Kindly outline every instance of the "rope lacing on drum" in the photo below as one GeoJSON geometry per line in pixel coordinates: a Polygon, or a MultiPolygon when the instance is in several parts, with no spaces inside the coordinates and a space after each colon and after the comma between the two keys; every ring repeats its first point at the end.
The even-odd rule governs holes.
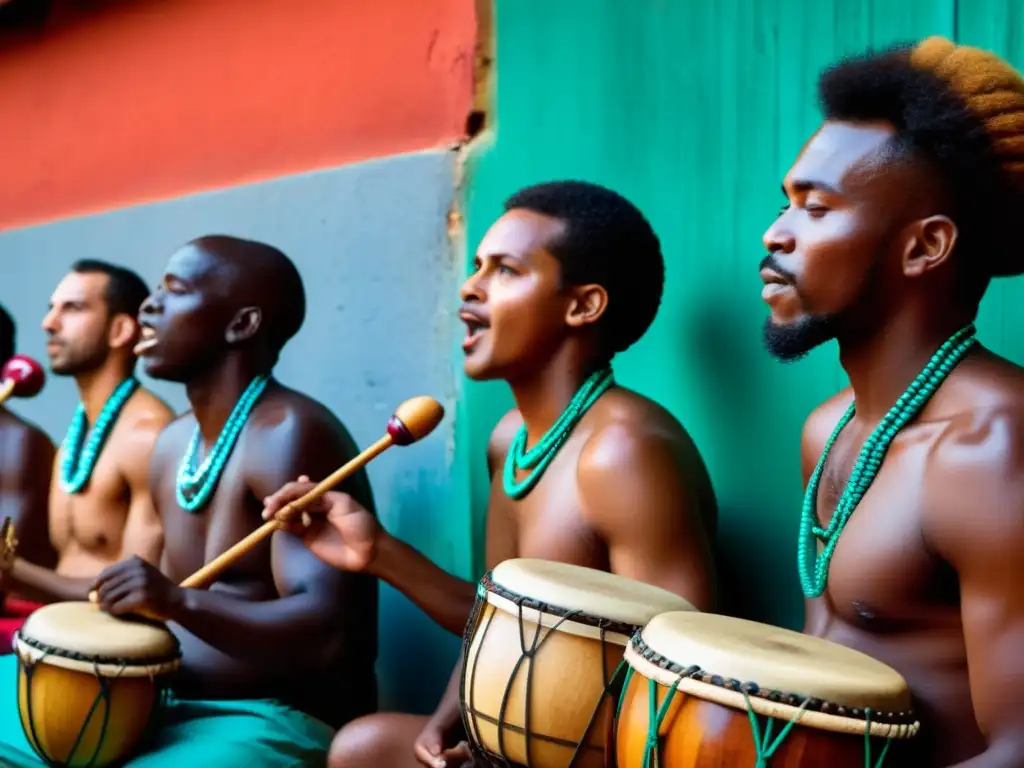
{"type": "Polygon", "coordinates": [[[887,738],[884,746],[877,762],[872,766],[870,757],[871,751],[871,707],[866,707],[865,712],[866,721],[864,737],[865,741],[865,768],[881,768],[888,751],[892,743],[892,737],[887,738]]]}
{"type": "MultiPolygon", "coordinates": [[[[668,689],[664,699],[659,707],[657,703],[658,682],[648,679],[648,734],[644,746],[642,768],[659,768],[660,763],[659,736],[662,724],[667,716],[672,702],[682,680],[699,671],[699,667],[695,665],[683,671],[668,689]]],[[[620,717],[622,705],[634,673],[634,669],[630,666],[626,673],[616,715],[616,721],[620,717]]]]}
{"type": "MultiPolygon", "coordinates": [[[[43,759],[51,763],[64,764],[72,761],[88,729],[94,713],[102,700],[104,703],[102,724],[92,757],[85,764],[85,768],[93,765],[98,759],[103,746],[109,722],[111,706],[110,697],[110,679],[101,673],[100,664],[94,661],[94,673],[99,690],[66,757],[61,759],[45,754],[45,748],[36,730],[33,706],[33,695],[32,676],[38,663],[44,662],[48,654],[44,651],[36,661],[32,662],[25,658],[20,659],[24,670],[26,711],[22,718],[28,718],[28,728],[31,745],[43,759]]],[[[19,689],[23,677],[19,674],[19,689]]],[[[118,678],[124,670],[123,666],[118,673],[118,678]]]]}
{"type": "MultiPolygon", "coordinates": [[[[787,723],[771,745],[767,746],[775,720],[769,717],[762,738],[758,721],[748,694],[745,690],[743,693],[753,731],[757,761],[754,768],[767,768],[767,760],[771,758],[793,726],[797,724],[811,698],[805,698],[794,717],[787,723]]],[[[865,747],[864,754],[865,768],[881,768],[891,744],[891,738],[886,739],[885,745],[877,761],[872,766],[871,757],[871,738],[870,727],[871,708],[865,708],[866,722],[864,735],[865,747]]]]}
{"type": "MultiPolygon", "coordinates": [[[[533,659],[547,640],[567,621],[584,617],[580,610],[569,610],[542,635],[542,625],[538,621],[535,634],[528,645],[525,631],[524,604],[529,602],[534,610],[542,611],[547,606],[525,597],[518,597],[510,599],[517,606],[521,654],[510,673],[508,683],[503,694],[496,722],[499,756],[484,754],[474,742],[474,734],[478,732],[477,722],[478,714],[472,704],[476,666],[467,687],[466,669],[469,659],[469,649],[476,631],[482,604],[488,591],[485,584],[488,580],[486,575],[477,589],[477,599],[463,634],[463,673],[460,687],[463,723],[469,738],[469,746],[477,764],[495,765],[494,758],[500,758],[503,768],[512,768],[505,746],[505,732],[512,729],[505,722],[512,685],[524,662],[528,660],[523,731],[527,765],[532,762],[531,746],[533,733],[531,729],[533,659]]],[[[596,621],[596,626],[600,632],[603,690],[580,741],[572,744],[560,739],[541,737],[547,741],[575,747],[567,768],[574,768],[583,755],[582,751],[596,723],[605,697],[616,698],[616,683],[628,667],[624,659],[619,662],[610,679],[608,673],[606,647],[606,623],[614,626],[615,622],[596,621]]],[[[490,621],[482,629],[482,634],[486,635],[490,621]]]]}
{"type": "Polygon", "coordinates": [[[768,717],[763,736],[760,731],[760,725],[750,700],[749,694],[744,689],[743,694],[747,707],[747,711],[751,724],[755,746],[756,758],[755,768],[766,768],[768,759],[772,757],[792,728],[798,721],[811,699],[805,697],[794,716],[783,728],[769,747],[768,742],[771,737],[775,719],[768,717]]]}

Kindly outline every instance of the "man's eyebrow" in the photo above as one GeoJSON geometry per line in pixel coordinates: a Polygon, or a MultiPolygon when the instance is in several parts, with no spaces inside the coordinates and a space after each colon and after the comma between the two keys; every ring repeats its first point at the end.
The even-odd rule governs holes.
{"type": "MultiPolygon", "coordinates": [[[[789,185],[793,190],[803,192],[814,190],[822,191],[834,195],[843,195],[842,191],[832,184],[821,179],[809,178],[798,178],[790,181],[789,185]]],[[[784,196],[789,196],[785,183],[782,186],[782,192],[784,196]]]]}

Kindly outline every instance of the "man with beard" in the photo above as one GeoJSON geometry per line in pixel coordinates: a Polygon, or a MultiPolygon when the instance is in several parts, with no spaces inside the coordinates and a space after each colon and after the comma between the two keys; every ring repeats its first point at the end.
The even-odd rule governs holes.
{"type": "Polygon", "coordinates": [[[789,204],[763,237],[770,255],[762,262],[763,295],[771,310],[765,333],[769,351],[786,361],[834,338],[851,386],[815,409],[804,426],[802,452],[806,494],[800,528],[800,577],[807,601],[806,632],[864,652],[899,671],[909,684],[923,728],[913,741],[919,753],[905,764],[976,768],[1024,766],[1024,413],[1024,370],[980,346],[973,327],[980,301],[992,278],[1024,273],[1013,229],[1024,194],[1024,80],[1002,60],[988,53],[933,37],[917,45],[844,61],[825,72],[819,84],[825,120],[800,153],[782,184],[789,204]]]}
{"type": "MultiPolygon", "coordinates": [[[[463,286],[460,317],[466,325],[464,372],[472,379],[508,381],[517,405],[495,427],[487,453],[492,482],[487,522],[487,567],[516,557],[552,560],[608,571],[670,590],[703,611],[715,605],[716,583],[711,547],[718,515],[712,485],[698,450],[676,418],[652,401],[615,383],[611,368],[613,356],[635,344],[654,320],[661,298],[664,268],[659,240],[639,210],[616,193],[591,183],[565,181],[533,186],[515,194],[479,246],[473,273],[463,286]]],[[[476,585],[446,573],[405,544],[389,536],[355,500],[333,492],[315,510],[331,524],[311,526],[304,536],[317,556],[343,570],[375,574],[405,594],[441,626],[461,635],[473,607],[476,585]]],[[[468,756],[461,739],[459,697],[461,659],[433,717],[381,713],[353,723],[337,734],[329,764],[346,768],[457,765],[468,756]]],[[[310,488],[304,478],[269,499],[265,516],[310,488]]]]}
{"type": "MultiPolygon", "coordinates": [[[[176,585],[261,525],[262,499],[304,470],[325,476],[359,453],[347,431],[323,405],[276,382],[271,373],[285,344],[301,327],[305,314],[305,290],[295,266],[284,254],[265,244],[215,235],[187,244],[172,255],[158,288],[143,303],[139,317],[144,331],[137,349],[150,376],[184,384],[192,409],[163,430],[151,462],[150,487],[165,535],[161,567],[136,556],[105,569],[94,582],[100,607],[115,616],[138,614],[166,622],[181,644],[183,663],[153,736],[127,764],[133,768],[198,765],[268,768],[323,764],[335,728],[376,708],[375,662],[378,584],[371,576],[342,573],[322,563],[293,534],[277,531],[225,571],[209,589],[183,589],[176,585]]],[[[17,720],[14,667],[0,667],[8,688],[0,692],[0,737],[11,749],[0,748],[0,764],[34,765],[17,720]]],[[[344,486],[367,509],[374,509],[366,471],[359,471],[344,486]]]]}
{"type": "MultiPolygon", "coordinates": [[[[148,489],[149,462],[158,432],[173,419],[173,412],[156,396],[142,387],[134,374],[136,359],[133,349],[139,338],[138,309],[148,293],[144,282],[130,270],[95,259],[76,262],[54,290],[42,326],[47,335],[47,347],[52,373],[74,378],[80,400],[55,461],[50,466],[49,527],[51,543],[58,556],[54,570],[32,560],[30,553],[17,557],[3,576],[3,588],[37,603],[85,599],[96,576],[106,567],[133,554],[158,563],[163,535],[148,489]]],[[[27,604],[22,612],[33,610],[38,605],[27,604]]]]}
{"type": "MultiPolygon", "coordinates": [[[[38,566],[51,568],[57,563],[56,554],[49,541],[47,513],[47,502],[55,448],[48,436],[37,426],[18,416],[4,406],[0,406],[0,519],[10,518],[18,541],[17,551],[25,560],[38,566]]],[[[7,597],[0,612],[0,652],[9,652],[11,635],[36,605],[13,597],[7,597]]],[[[16,325],[5,309],[0,306],[0,361],[7,361],[16,353],[16,325]]]]}

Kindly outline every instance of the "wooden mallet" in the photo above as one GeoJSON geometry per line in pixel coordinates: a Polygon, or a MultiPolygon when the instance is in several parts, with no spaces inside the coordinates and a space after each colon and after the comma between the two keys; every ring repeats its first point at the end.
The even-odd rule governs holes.
{"type": "MultiPolygon", "coordinates": [[[[384,436],[318,484],[303,496],[281,508],[274,517],[180,583],[181,588],[202,588],[214,581],[218,575],[249,552],[266,537],[285,526],[293,517],[391,446],[407,446],[430,434],[444,416],[444,410],[440,403],[427,396],[419,396],[403,402],[388,422],[384,436]]],[[[97,602],[97,595],[95,591],[89,593],[90,602],[97,602]]]]}
{"type": "Polygon", "coordinates": [[[0,370],[0,406],[11,396],[30,398],[38,394],[43,388],[45,381],[45,374],[41,365],[31,358],[25,355],[18,354],[10,358],[0,370]]]}

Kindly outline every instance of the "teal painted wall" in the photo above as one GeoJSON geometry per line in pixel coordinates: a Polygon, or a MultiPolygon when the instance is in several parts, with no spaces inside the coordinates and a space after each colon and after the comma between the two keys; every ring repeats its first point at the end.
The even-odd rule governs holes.
{"type": "MultiPolygon", "coordinates": [[[[559,177],[577,177],[604,183],[627,195],[647,213],[661,237],[668,262],[665,304],[649,334],[617,362],[619,380],[668,406],[692,433],[708,460],[722,508],[719,547],[721,563],[738,614],[797,628],[803,621],[795,563],[795,535],[800,502],[799,437],[804,418],[816,404],[846,383],[831,344],[796,365],[783,366],[763,352],[760,333],[765,312],[756,267],[763,254],[761,236],[781,206],[780,181],[804,140],[819,122],[814,93],[818,69],[843,54],[938,33],[1005,54],[1024,67],[1024,4],[1018,0],[564,0],[498,0],[495,11],[496,99],[491,137],[480,143],[469,160],[470,182],[465,192],[470,252],[499,212],[502,199],[521,185],[559,177]]],[[[465,384],[462,433],[471,466],[477,548],[480,552],[486,497],[484,450],[490,429],[511,401],[503,384],[465,384]]],[[[997,351],[1023,362],[1024,280],[995,283],[985,303],[980,324],[981,339],[997,351]]]]}

